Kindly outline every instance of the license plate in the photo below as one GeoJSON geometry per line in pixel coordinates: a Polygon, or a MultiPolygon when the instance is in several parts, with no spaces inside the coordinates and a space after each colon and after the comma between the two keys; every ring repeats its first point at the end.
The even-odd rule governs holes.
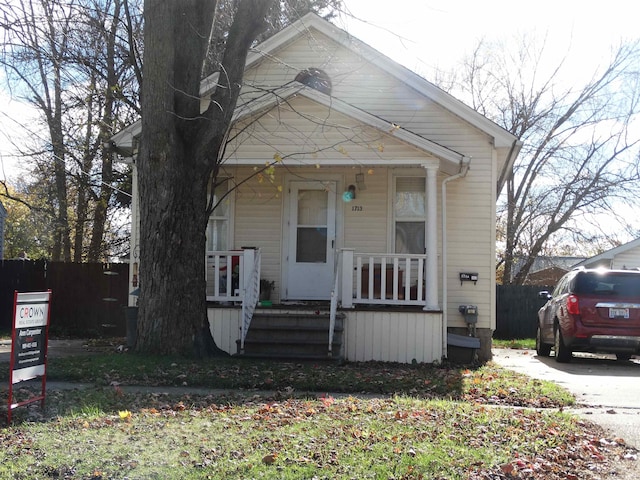
{"type": "Polygon", "coordinates": [[[610,308],[609,311],[609,318],[623,318],[628,319],[629,317],[629,309],[627,308],[610,308]]]}

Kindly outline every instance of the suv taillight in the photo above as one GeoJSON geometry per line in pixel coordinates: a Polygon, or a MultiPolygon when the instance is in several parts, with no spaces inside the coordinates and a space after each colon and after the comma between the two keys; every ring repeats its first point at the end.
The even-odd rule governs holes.
{"type": "Polygon", "coordinates": [[[577,296],[572,294],[567,297],[567,312],[570,314],[575,315],[579,315],[580,313],[578,298],[577,296]]]}

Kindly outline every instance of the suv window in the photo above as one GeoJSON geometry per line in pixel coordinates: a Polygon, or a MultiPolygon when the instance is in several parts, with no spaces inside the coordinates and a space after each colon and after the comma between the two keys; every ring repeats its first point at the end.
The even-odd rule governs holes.
{"type": "Polygon", "coordinates": [[[556,297],[560,295],[566,291],[566,287],[568,282],[568,277],[564,276],[560,281],[554,290],[552,296],[556,297]]]}
{"type": "Polygon", "coordinates": [[[606,275],[588,272],[578,274],[575,285],[575,293],[585,295],[602,295],[615,298],[616,297],[640,296],[640,274],[634,274],[616,273],[608,272],[606,275]]]}

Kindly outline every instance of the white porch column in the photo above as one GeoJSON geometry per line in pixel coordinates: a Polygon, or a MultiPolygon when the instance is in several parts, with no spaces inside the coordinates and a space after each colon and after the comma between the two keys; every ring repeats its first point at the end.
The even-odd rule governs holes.
{"type": "Polygon", "coordinates": [[[437,249],[437,177],[438,167],[434,165],[424,165],[426,172],[426,211],[425,234],[425,248],[426,258],[425,279],[426,289],[424,310],[439,310],[438,297],[438,272],[437,249]]]}

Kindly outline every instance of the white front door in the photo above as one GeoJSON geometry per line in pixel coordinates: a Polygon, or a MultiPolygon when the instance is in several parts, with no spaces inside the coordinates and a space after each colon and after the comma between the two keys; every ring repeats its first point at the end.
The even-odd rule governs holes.
{"type": "Polygon", "coordinates": [[[293,181],[290,187],[288,225],[287,231],[288,239],[288,248],[285,253],[287,262],[287,285],[285,296],[287,300],[329,300],[334,280],[333,275],[334,269],[336,226],[336,182],[332,181],[313,182],[307,181],[293,181]]]}

